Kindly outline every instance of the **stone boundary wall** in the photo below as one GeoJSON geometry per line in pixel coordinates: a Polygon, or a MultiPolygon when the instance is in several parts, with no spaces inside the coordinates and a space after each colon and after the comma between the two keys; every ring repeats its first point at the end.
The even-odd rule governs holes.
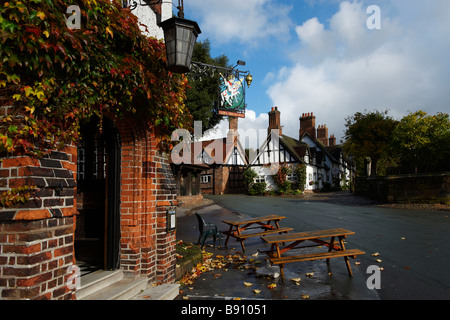
{"type": "Polygon", "coordinates": [[[408,174],[385,176],[356,177],[355,194],[365,196],[384,203],[416,203],[443,204],[450,205],[450,172],[442,173],[420,174],[408,174]]]}

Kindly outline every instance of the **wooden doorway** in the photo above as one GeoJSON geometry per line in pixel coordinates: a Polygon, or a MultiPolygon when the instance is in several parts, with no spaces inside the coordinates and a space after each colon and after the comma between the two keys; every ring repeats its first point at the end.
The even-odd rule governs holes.
{"type": "Polygon", "coordinates": [[[81,131],[82,138],[78,148],[77,193],[77,208],[80,213],[77,217],[75,236],[75,256],[79,265],[93,270],[97,269],[114,270],[120,267],[120,161],[121,150],[118,132],[111,120],[104,118],[100,127],[98,117],[81,125],[81,131]]]}
{"type": "Polygon", "coordinates": [[[229,176],[228,185],[229,189],[228,192],[231,193],[240,193],[245,191],[244,175],[243,173],[245,169],[245,167],[241,166],[230,166],[229,169],[229,176]]]}

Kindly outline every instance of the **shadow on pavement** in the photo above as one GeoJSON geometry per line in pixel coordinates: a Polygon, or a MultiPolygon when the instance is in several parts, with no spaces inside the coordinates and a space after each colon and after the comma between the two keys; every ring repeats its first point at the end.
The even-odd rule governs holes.
{"type": "MultiPolygon", "coordinates": [[[[375,290],[368,289],[366,283],[368,275],[355,264],[355,260],[351,259],[354,276],[349,278],[343,258],[332,259],[329,263],[323,260],[294,263],[285,265],[285,283],[282,282],[281,277],[274,278],[279,271],[279,267],[271,267],[264,254],[258,253],[258,249],[264,249],[265,243],[259,238],[250,238],[245,241],[246,252],[243,253],[239,242],[232,238],[228,242],[228,249],[223,247],[226,237],[222,234],[222,246],[214,247],[212,238],[208,238],[204,250],[206,258],[212,255],[205,265],[210,266],[213,261],[220,262],[220,267],[204,272],[199,272],[198,276],[186,285],[181,285],[180,294],[176,299],[188,299],[193,300],[232,299],[297,300],[301,299],[320,300],[340,300],[344,299],[357,300],[378,300],[379,298],[375,290]]],[[[178,208],[177,213],[177,240],[187,241],[196,244],[199,234],[195,212],[199,213],[207,222],[216,224],[221,232],[227,229],[227,225],[222,222],[223,220],[249,217],[228,210],[210,202],[206,206],[199,208],[178,208]]]]}

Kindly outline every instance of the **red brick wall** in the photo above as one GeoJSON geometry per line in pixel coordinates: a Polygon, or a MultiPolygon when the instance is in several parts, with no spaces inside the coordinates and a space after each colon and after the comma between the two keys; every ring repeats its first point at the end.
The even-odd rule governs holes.
{"type": "Polygon", "coordinates": [[[74,216],[66,218],[53,218],[34,221],[12,221],[0,223],[0,299],[75,299],[74,292],[66,286],[69,276],[68,268],[73,265],[73,238],[74,216]]]}
{"type": "MultiPolygon", "coordinates": [[[[0,191],[18,187],[27,184],[34,184],[39,188],[36,199],[8,208],[0,208],[0,299],[75,299],[74,292],[67,287],[68,268],[75,263],[74,244],[74,232],[76,224],[76,177],[77,149],[73,145],[42,159],[19,156],[3,156],[0,165],[0,191]]],[[[176,231],[166,232],[167,210],[175,209],[177,202],[177,188],[167,157],[158,152],[155,137],[151,132],[137,131],[135,123],[122,121],[118,125],[122,147],[121,166],[120,217],[121,241],[120,256],[121,266],[129,276],[146,275],[150,282],[169,283],[175,281],[175,251],[176,231]]]]}
{"type": "Polygon", "coordinates": [[[166,283],[175,281],[175,251],[176,235],[175,231],[170,232],[166,231],[167,210],[175,209],[177,202],[177,186],[170,167],[167,155],[163,155],[158,151],[156,137],[150,132],[135,131],[136,126],[131,123],[123,122],[118,125],[122,144],[121,205],[121,267],[131,276],[146,274],[151,282],[166,283]]]}
{"type": "Polygon", "coordinates": [[[44,158],[40,159],[22,156],[14,156],[2,157],[0,164],[0,191],[27,185],[37,185],[36,197],[11,207],[0,207],[0,299],[74,299],[73,291],[67,287],[68,269],[74,262],[73,248],[76,207],[75,193],[76,189],[76,148],[68,145],[64,150],[52,153],[44,158]]]}

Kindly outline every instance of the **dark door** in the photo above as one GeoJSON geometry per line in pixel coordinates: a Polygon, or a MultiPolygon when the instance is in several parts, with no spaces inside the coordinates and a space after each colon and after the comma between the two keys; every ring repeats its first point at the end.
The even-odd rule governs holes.
{"type": "Polygon", "coordinates": [[[244,166],[230,166],[229,179],[229,192],[232,193],[239,193],[244,191],[245,187],[243,174],[244,170],[244,166]]]}
{"type": "Polygon", "coordinates": [[[77,207],[80,214],[77,218],[77,226],[75,236],[75,254],[77,261],[96,268],[111,270],[119,268],[120,232],[120,146],[119,135],[112,122],[104,118],[100,127],[99,120],[96,118],[80,126],[82,138],[78,150],[77,199],[77,207]]]}

